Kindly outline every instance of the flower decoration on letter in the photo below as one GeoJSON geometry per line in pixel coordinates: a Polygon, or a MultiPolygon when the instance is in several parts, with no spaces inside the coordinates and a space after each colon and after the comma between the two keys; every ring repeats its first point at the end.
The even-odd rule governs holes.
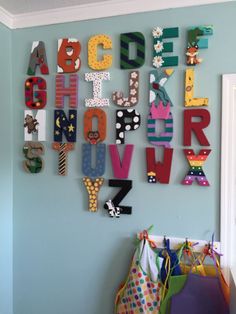
{"type": "Polygon", "coordinates": [[[134,71],[130,73],[129,82],[129,95],[128,97],[124,97],[123,92],[120,91],[114,92],[112,98],[114,103],[119,106],[126,107],[131,107],[135,106],[138,102],[139,98],[139,73],[138,71],[134,71]]]}
{"type": "Polygon", "coordinates": [[[152,33],[154,38],[160,38],[163,34],[163,29],[161,27],[157,27],[153,29],[152,33]]]}
{"type": "Polygon", "coordinates": [[[153,66],[157,68],[162,67],[162,66],[164,62],[163,58],[160,56],[155,56],[153,59],[153,66]]]}
{"type": "Polygon", "coordinates": [[[163,40],[173,38],[177,38],[179,35],[179,30],[177,27],[173,28],[165,28],[163,29],[159,27],[158,27],[153,30],[152,35],[153,33],[153,67],[158,68],[164,66],[166,67],[171,66],[177,66],[178,64],[178,56],[163,56],[163,53],[172,53],[173,51],[173,42],[163,42],[163,40]]]}
{"type": "Polygon", "coordinates": [[[162,51],[164,47],[163,46],[163,42],[159,41],[157,41],[157,42],[154,46],[154,48],[157,53],[162,51]]]}

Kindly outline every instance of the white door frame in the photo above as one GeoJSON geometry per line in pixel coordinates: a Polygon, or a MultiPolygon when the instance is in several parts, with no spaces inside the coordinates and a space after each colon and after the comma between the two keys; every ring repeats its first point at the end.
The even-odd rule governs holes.
{"type": "Polygon", "coordinates": [[[221,242],[221,249],[223,256],[221,259],[221,264],[227,281],[229,284],[231,276],[230,272],[232,273],[234,281],[236,282],[236,273],[234,268],[235,266],[235,261],[233,261],[234,255],[233,253],[236,249],[236,241],[234,232],[236,219],[236,197],[235,193],[236,175],[236,131],[236,74],[227,74],[223,75],[222,86],[222,117],[221,140],[221,236],[220,234],[221,242]]]}

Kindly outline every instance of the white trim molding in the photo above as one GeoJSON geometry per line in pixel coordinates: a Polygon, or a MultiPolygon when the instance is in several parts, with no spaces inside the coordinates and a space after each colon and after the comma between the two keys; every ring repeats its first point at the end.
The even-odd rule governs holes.
{"type": "Polygon", "coordinates": [[[224,255],[221,259],[221,263],[227,281],[229,284],[232,269],[231,268],[235,266],[233,263],[233,253],[235,250],[236,241],[234,232],[235,228],[236,196],[234,191],[236,183],[236,156],[235,152],[236,142],[236,74],[227,74],[223,75],[222,88],[222,120],[221,143],[221,251],[224,255]]]}
{"type": "Polygon", "coordinates": [[[236,0],[167,0],[113,0],[100,1],[102,2],[91,3],[84,5],[79,5],[46,10],[34,12],[28,12],[21,14],[16,14],[14,15],[0,7],[0,21],[11,29],[24,28],[38,26],[49,25],[69,22],[87,20],[108,17],[137,13],[184,7],[196,6],[226,2],[231,2],[236,0]]]}
{"type": "Polygon", "coordinates": [[[14,16],[4,9],[5,8],[0,7],[0,23],[4,24],[6,26],[11,29],[13,29],[14,17],[14,16]]]}

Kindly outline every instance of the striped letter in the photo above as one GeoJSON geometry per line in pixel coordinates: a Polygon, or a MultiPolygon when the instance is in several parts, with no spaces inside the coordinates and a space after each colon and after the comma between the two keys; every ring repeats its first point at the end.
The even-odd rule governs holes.
{"type": "Polygon", "coordinates": [[[62,176],[66,176],[67,174],[68,155],[68,152],[74,149],[74,144],[72,143],[59,143],[55,142],[52,144],[52,148],[55,150],[59,151],[58,168],[58,174],[62,176]]]}
{"type": "Polygon", "coordinates": [[[78,76],[76,75],[69,75],[69,86],[65,88],[65,75],[56,75],[56,102],[55,104],[56,108],[64,108],[64,97],[67,96],[69,97],[69,107],[71,108],[75,108],[77,107],[78,97],[78,76]]]}
{"type": "Polygon", "coordinates": [[[139,32],[133,32],[129,33],[124,33],[120,35],[120,68],[123,69],[132,69],[141,67],[144,64],[145,60],[145,39],[143,34],[139,32]],[[129,56],[130,48],[130,43],[135,43],[136,45],[136,58],[132,59],[131,60],[129,56]]]}
{"type": "Polygon", "coordinates": [[[184,153],[189,163],[190,167],[190,168],[186,176],[182,182],[183,185],[192,185],[193,181],[196,180],[199,186],[208,186],[210,185],[203,171],[202,167],[204,164],[211,151],[212,150],[208,149],[200,150],[199,155],[195,155],[194,151],[191,149],[183,149],[184,153]]]}
{"type": "Polygon", "coordinates": [[[173,42],[163,42],[163,39],[167,39],[180,37],[179,36],[179,30],[176,26],[176,28],[166,28],[162,29],[161,27],[157,27],[152,30],[153,37],[153,67],[158,68],[163,67],[174,66],[178,66],[178,56],[174,56],[162,57],[163,52],[164,53],[172,53],[173,51],[173,42]]]}

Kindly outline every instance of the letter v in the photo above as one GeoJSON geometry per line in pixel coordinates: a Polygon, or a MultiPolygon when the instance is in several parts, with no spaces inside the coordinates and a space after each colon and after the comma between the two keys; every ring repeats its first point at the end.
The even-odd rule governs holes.
{"type": "Polygon", "coordinates": [[[127,179],[128,178],[131,161],[133,152],[134,145],[125,145],[123,157],[123,158],[122,162],[118,151],[117,145],[113,144],[112,143],[109,147],[110,156],[112,164],[113,172],[115,178],[123,179],[127,179]]]}

